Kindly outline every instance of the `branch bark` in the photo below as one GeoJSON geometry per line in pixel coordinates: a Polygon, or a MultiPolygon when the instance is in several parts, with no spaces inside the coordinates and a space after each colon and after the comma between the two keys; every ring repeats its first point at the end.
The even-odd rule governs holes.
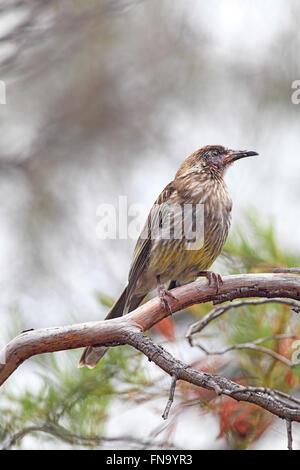
{"type": "MultiPolygon", "coordinates": [[[[128,344],[142,352],[175,380],[181,379],[200,387],[215,391],[216,393],[228,395],[237,400],[241,400],[253,403],[286,420],[300,422],[300,405],[291,397],[283,397],[280,391],[242,386],[224,377],[197,371],[173,357],[159,346],[154,344],[143,332],[147,330],[170,314],[163,309],[159,298],[154,298],[126,316],[115,319],[42,329],[24,332],[13,339],[0,352],[0,384],[4,383],[7,378],[27,359],[34,355],[94,345],[114,346],[124,344],[128,344]]],[[[214,287],[208,285],[206,280],[199,280],[172,290],[177,299],[170,298],[169,302],[173,313],[191,305],[211,301],[216,304],[226,301],[241,298],[253,297],[272,298],[285,298],[300,300],[300,280],[299,275],[291,274],[268,274],[246,274],[223,277],[223,282],[217,293],[214,287]]]]}

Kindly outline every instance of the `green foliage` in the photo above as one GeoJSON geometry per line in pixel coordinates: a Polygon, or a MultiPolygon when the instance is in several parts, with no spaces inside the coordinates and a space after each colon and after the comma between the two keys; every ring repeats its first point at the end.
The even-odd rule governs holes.
{"type": "Polygon", "coordinates": [[[104,306],[111,308],[114,302],[114,299],[113,299],[109,296],[104,293],[98,291],[96,295],[99,302],[100,303],[104,306]]]}
{"type": "Polygon", "coordinates": [[[141,386],[147,384],[141,367],[139,367],[141,356],[135,354],[131,348],[127,347],[110,348],[96,369],[90,370],[85,368],[79,369],[75,366],[78,360],[78,352],[67,352],[43,355],[34,360],[34,369],[32,373],[39,376],[40,385],[23,389],[7,387],[1,398],[0,405],[2,419],[0,425],[0,443],[5,447],[15,443],[15,437],[19,434],[22,438],[24,429],[32,433],[31,429],[40,431],[40,436],[49,439],[49,434],[54,438],[74,444],[74,436],[82,436],[81,444],[89,443],[88,437],[98,436],[100,442],[108,414],[109,407],[115,397],[127,394],[133,390],[138,391],[141,386]]]}
{"type": "MultiPolygon", "coordinates": [[[[285,267],[291,267],[300,265],[300,254],[289,253],[280,249],[277,242],[273,223],[266,225],[262,224],[255,212],[251,211],[248,215],[246,230],[239,229],[229,239],[225,247],[226,256],[224,260],[226,271],[234,273],[241,269],[246,272],[272,272],[273,268],[278,266],[285,267]]],[[[300,334],[299,326],[294,324],[292,312],[287,306],[275,303],[252,307],[248,306],[230,312],[220,320],[221,334],[224,330],[224,340],[229,344],[236,344],[254,341],[260,338],[281,334],[300,334]]],[[[246,350],[235,352],[236,360],[240,362],[241,373],[251,378],[250,382],[256,385],[279,388],[286,391],[297,381],[294,368],[295,380],[291,380],[289,385],[286,380],[287,367],[274,359],[259,352],[246,350]]],[[[291,354],[291,341],[283,340],[272,340],[261,343],[261,345],[288,356],[291,354]]]]}
{"type": "Polygon", "coordinates": [[[226,265],[227,271],[233,274],[237,272],[241,272],[242,268],[244,272],[259,271],[265,271],[277,266],[283,267],[296,266],[300,265],[300,254],[289,253],[280,249],[276,238],[273,221],[267,224],[262,223],[257,213],[253,210],[248,212],[247,218],[243,226],[235,230],[234,234],[229,237],[225,246],[223,253],[227,259],[226,265]]]}

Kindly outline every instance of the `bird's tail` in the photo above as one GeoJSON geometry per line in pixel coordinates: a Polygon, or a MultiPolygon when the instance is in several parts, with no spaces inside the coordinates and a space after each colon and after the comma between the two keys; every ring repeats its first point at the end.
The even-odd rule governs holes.
{"type": "MultiPolygon", "coordinates": [[[[121,295],[112,307],[105,319],[106,320],[119,317],[123,315],[125,307],[126,305],[126,313],[131,311],[138,307],[146,295],[133,295],[129,303],[127,297],[128,287],[126,286],[121,295]]],[[[108,349],[108,347],[102,346],[97,347],[89,346],[84,351],[80,359],[78,366],[80,368],[86,366],[89,368],[93,368],[97,365],[98,361],[102,358],[108,349]]]]}

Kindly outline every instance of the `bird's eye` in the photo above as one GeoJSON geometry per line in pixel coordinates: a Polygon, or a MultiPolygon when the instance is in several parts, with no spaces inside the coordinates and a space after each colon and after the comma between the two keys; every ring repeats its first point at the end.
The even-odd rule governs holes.
{"type": "Polygon", "coordinates": [[[219,155],[219,151],[217,150],[215,150],[211,153],[215,156],[218,156],[219,155]]]}

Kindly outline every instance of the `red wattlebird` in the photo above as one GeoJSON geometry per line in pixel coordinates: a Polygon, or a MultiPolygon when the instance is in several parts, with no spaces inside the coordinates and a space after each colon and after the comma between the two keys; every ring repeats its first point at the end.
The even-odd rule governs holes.
{"type": "MultiPolygon", "coordinates": [[[[147,294],[156,287],[164,307],[169,310],[168,297],[173,297],[172,293],[165,288],[165,283],[170,281],[169,288],[195,280],[198,276],[206,276],[209,284],[214,283],[217,289],[222,281],[221,276],[208,270],[220,253],[228,235],[231,219],[232,202],[223,178],[226,169],[234,162],[241,158],[258,155],[255,151],[234,151],[218,145],[204,147],[194,152],[183,161],[172,182],[168,184],[159,196],[150,212],[144,229],[136,245],[126,287],[108,314],[106,320],[126,314],[138,307],[147,294]],[[199,225],[197,234],[197,218],[204,223],[199,225]],[[187,230],[182,229],[187,226],[187,230]]],[[[108,348],[89,346],[84,350],[79,363],[79,367],[86,366],[93,368],[108,348]]]]}

